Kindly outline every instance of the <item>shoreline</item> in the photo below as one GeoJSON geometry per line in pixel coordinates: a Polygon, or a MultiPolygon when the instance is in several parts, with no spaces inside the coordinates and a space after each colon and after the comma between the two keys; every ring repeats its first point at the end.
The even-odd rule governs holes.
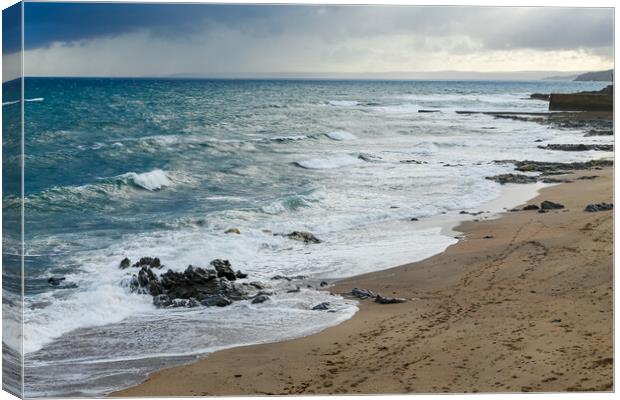
{"type": "Polygon", "coordinates": [[[612,389],[611,281],[612,272],[611,251],[612,220],[610,212],[584,213],[584,202],[611,202],[613,166],[597,171],[576,171],[571,174],[573,182],[544,187],[530,203],[550,200],[565,203],[568,209],[541,214],[534,211],[508,212],[492,218],[460,222],[452,229],[462,233],[463,238],[439,254],[415,263],[338,280],[329,290],[341,295],[356,287],[370,289],[383,295],[408,298],[406,304],[380,305],[367,300],[359,300],[359,311],[350,319],[312,335],[280,342],[237,347],[212,353],[193,363],[155,372],[139,385],[116,392],[110,396],[129,396],[371,393],[488,392],[588,390],[608,390],[612,389]],[[550,286],[549,271],[539,270],[538,266],[549,266],[561,278],[562,296],[550,286]],[[576,260],[593,256],[595,274],[584,276],[576,260]],[[600,294],[594,298],[583,290],[577,290],[579,296],[570,294],[584,282],[590,282],[600,294]],[[587,309],[595,303],[600,310],[572,318],[568,311],[587,309]],[[599,229],[605,234],[595,241],[588,235],[599,229]],[[542,281],[529,282],[527,275],[541,275],[542,281]],[[573,179],[592,174],[601,175],[593,180],[573,179]],[[553,308],[560,318],[546,316],[553,308]],[[595,325],[599,328],[594,332],[581,332],[595,325]],[[563,346],[562,329],[564,335],[572,337],[563,346]],[[589,350],[574,348],[577,344],[589,350]],[[568,357],[571,363],[560,363],[568,357]]]}

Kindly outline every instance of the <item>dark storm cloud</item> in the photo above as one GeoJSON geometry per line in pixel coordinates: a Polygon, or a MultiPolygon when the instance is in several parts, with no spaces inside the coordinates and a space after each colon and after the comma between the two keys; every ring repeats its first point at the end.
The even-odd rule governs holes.
{"type": "Polygon", "coordinates": [[[26,3],[25,64],[26,75],[113,76],[210,75],[305,73],[380,73],[410,71],[439,71],[449,69],[481,71],[555,70],[574,71],[610,68],[613,64],[613,9],[557,8],[378,6],[159,4],[26,3]]]}
{"type": "Polygon", "coordinates": [[[470,37],[489,49],[525,48],[551,50],[611,46],[613,38],[613,11],[608,9],[486,7],[356,6],[314,6],[155,4],[114,4],[26,3],[26,46],[30,49],[46,46],[54,42],[73,42],[143,30],[148,30],[153,36],[164,36],[170,39],[185,40],[192,35],[219,28],[265,37],[290,34],[314,34],[331,41],[380,35],[404,34],[442,37],[453,35],[470,37]]]}

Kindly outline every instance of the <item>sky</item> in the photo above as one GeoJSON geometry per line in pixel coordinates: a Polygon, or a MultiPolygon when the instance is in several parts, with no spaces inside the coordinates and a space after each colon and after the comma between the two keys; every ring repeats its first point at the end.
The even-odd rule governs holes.
{"type": "MultiPolygon", "coordinates": [[[[517,71],[542,71],[543,77],[547,72],[600,70],[613,68],[613,9],[485,7],[252,5],[40,3],[25,4],[25,44],[24,67],[26,76],[284,76],[386,77],[429,76],[458,75],[458,71],[492,72],[509,75],[517,71]]],[[[4,49],[5,55],[15,54],[20,49],[9,46],[4,49]]]]}

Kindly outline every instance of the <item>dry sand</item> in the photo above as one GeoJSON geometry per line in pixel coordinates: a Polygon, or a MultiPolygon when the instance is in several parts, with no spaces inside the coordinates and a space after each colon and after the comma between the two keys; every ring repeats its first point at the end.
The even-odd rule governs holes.
{"type": "Polygon", "coordinates": [[[600,175],[594,180],[580,180],[544,189],[530,204],[548,200],[563,203],[568,209],[541,214],[534,211],[509,212],[497,219],[464,223],[458,227],[464,238],[441,254],[420,262],[341,281],[331,289],[334,293],[348,292],[354,287],[368,288],[385,295],[410,298],[404,304],[380,305],[368,300],[360,301],[360,310],[351,320],[312,336],[279,343],[243,347],[217,352],[193,364],[153,373],[144,383],[113,395],[132,396],[370,393],[504,392],[613,391],[613,311],[613,212],[586,213],[582,210],[589,202],[612,202],[612,168],[601,170],[584,171],[569,176],[600,175]]]}

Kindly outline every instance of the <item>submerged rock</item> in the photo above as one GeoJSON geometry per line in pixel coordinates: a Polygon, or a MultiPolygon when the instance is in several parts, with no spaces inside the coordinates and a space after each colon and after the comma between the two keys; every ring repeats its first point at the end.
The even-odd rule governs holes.
{"type": "Polygon", "coordinates": [[[329,310],[330,303],[326,302],[325,302],[318,304],[313,307],[312,306],[312,310],[329,310]]]}
{"type": "Polygon", "coordinates": [[[612,130],[599,130],[593,129],[584,135],[585,137],[598,136],[610,136],[614,135],[614,131],[612,130]]]}
{"type": "Polygon", "coordinates": [[[549,101],[550,95],[548,94],[538,93],[534,93],[530,95],[530,99],[538,100],[549,101]]]}
{"type": "Polygon", "coordinates": [[[63,280],[64,281],[67,278],[63,277],[50,277],[47,282],[48,282],[49,285],[54,286],[59,286],[63,280]]]}
{"type": "Polygon", "coordinates": [[[285,235],[285,236],[290,239],[304,242],[305,243],[313,243],[317,244],[322,242],[315,235],[309,232],[303,231],[295,231],[285,235]]]}
{"type": "Polygon", "coordinates": [[[263,294],[259,294],[252,300],[252,304],[259,304],[269,300],[269,297],[267,295],[263,294]]]}
{"type": "Polygon", "coordinates": [[[237,228],[230,228],[224,231],[225,234],[241,234],[240,230],[237,228]]]}
{"type": "Polygon", "coordinates": [[[407,300],[403,298],[391,297],[384,297],[379,294],[377,294],[375,298],[375,302],[381,304],[390,304],[403,303],[407,301],[407,300]]]}
{"type": "Polygon", "coordinates": [[[545,146],[538,146],[538,148],[547,150],[568,151],[613,151],[614,146],[609,144],[548,144],[545,146]]]}
{"type": "Polygon", "coordinates": [[[589,212],[609,211],[613,209],[613,204],[602,202],[604,203],[596,203],[588,204],[584,210],[584,211],[589,212]]]}
{"type": "Polygon", "coordinates": [[[207,296],[200,301],[201,304],[208,307],[216,306],[219,307],[224,307],[229,305],[233,302],[225,296],[221,294],[217,294],[213,295],[207,296]]]}
{"type": "Polygon", "coordinates": [[[156,307],[161,308],[170,306],[172,304],[172,300],[168,295],[160,294],[161,295],[154,296],[153,299],[153,303],[156,307]]]}

